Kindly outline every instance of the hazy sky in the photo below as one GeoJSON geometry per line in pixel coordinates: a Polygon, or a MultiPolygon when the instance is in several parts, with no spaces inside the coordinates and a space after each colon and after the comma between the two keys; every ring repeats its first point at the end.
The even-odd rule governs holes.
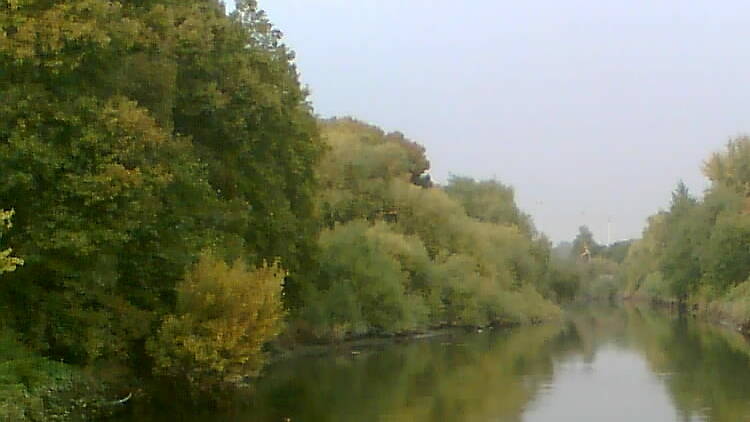
{"type": "Polygon", "coordinates": [[[600,242],[606,242],[608,217],[613,223],[613,240],[639,236],[647,216],[666,206],[672,189],[681,177],[695,193],[708,186],[699,170],[704,157],[725,144],[729,137],[750,131],[750,1],[647,0],[611,1],[579,0],[494,1],[390,0],[260,0],[260,5],[286,36],[286,42],[295,50],[303,82],[310,86],[316,112],[322,116],[350,115],[390,130],[399,130],[427,147],[434,178],[442,182],[452,173],[480,178],[496,178],[515,187],[519,203],[554,241],[573,238],[579,225],[588,224],[600,242]]]}

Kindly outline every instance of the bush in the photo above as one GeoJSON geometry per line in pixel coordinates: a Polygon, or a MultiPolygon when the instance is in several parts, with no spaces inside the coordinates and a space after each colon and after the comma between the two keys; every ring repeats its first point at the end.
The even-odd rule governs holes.
{"type": "Polygon", "coordinates": [[[148,341],[147,348],[149,353],[155,360],[154,370],[159,374],[180,378],[185,377],[193,388],[201,389],[238,383],[243,377],[257,374],[264,362],[262,346],[280,332],[283,315],[281,300],[282,282],[285,275],[278,264],[264,265],[251,271],[239,260],[230,265],[210,254],[205,254],[177,287],[177,314],[166,316],[156,335],[148,341]]]}
{"type": "Polygon", "coordinates": [[[703,272],[702,284],[710,284],[723,292],[747,279],[750,274],[750,227],[750,215],[729,212],[720,214],[712,230],[708,244],[704,249],[701,261],[703,272]]]}
{"type": "Polygon", "coordinates": [[[561,315],[561,311],[559,307],[547,300],[532,286],[528,285],[524,285],[518,289],[506,292],[502,292],[498,304],[501,311],[497,316],[495,322],[503,323],[520,324],[538,323],[551,320],[559,319],[561,315]]]}
{"type": "Polygon", "coordinates": [[[431,264],[422,243],[415,236],[406,236],[393,232],[387,224],[370,225],[363,221],[355,221],[350,223],[337,225],[334,229],[326,231],[321,235],[321,276],[317,287],[309,289],[305,299],[306,307],[302,316],[311,323],[314,337],[336,339],[349,335],[357,335],[369,333],[393,333],[417,329],[427,325],[428,311],[425,301],[431,290],[429,277],[431,264]]]}
{"type": "Polygon", "coordinates": [[[468,255],[455,254],[446,258],[438,267],[437,273],[441,291],[441,309],[440,320],[450,325],[470,325],[483,326],[489,322],[489,316],[480,303],[480,297],[487,302],[494,292],[491,279],[482,276],[477,269],[478,265],[476,260],[468,255]]]}
{"type": "Polygon", "coordinates": [[[490,324],[505,324],[534,323],[559,317],[560,311],[558,307],[543,297],[529,284],[508,288],[496,278],[481,274],[477,260],[467,255],[456,254],[449,257],[437,268],[441,287],[442,320],[450,325],[467,326],[482,326],[490,324]]]}
{"type": "Polygon", "coordinates": [[[669,301],[672,297],[669,285],[664,281],[661,272],[652,272],[647,275],[641,285],[638,292],[644,295],[651,300],[660,301],[669,301]]]}
{"type": "Polygon", "coordinates": [[[115,409],[104,396],[105,386],[96,380],[86,377],[72,366],[49,360],[33,352],[19,342],[14,331],[2,327],[0,322],[0,421],[5,422],[37,421],[88,420],[108,415],[115,409]]]}
{"type": "Polygon", "coordinates": [[[749,280],[739,284],[731,289],[720,302],[720,309],[723,314],[728,316],[736,323],[746,328],[750,328],[750,280],[749,280]]]}

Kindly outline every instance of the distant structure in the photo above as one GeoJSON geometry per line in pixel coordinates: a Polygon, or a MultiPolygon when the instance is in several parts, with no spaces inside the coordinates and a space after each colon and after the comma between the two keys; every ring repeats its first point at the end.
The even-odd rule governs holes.
{"type": "Polygon", "coordinates": [[[582,253],[580,254],[580,258],[587,262],[589,262],[591,258],[591,254],[587,244],[584,243],[582,253]]]}

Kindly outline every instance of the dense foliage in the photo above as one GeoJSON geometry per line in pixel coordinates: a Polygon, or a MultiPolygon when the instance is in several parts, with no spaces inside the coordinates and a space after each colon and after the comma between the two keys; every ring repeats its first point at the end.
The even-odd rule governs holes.
{"type": "Polygon", "coordinates": [[[389,133],[350,118],[321,121],[323,135],[330,147],[320,166],[321,198],[320,207],[326,228],[320,237],[320,275],[303,296],[304,307],[298,316],[297,327],[304,334],[320,339],[375,333],[394,333],[441,325],[479,325],[538,321],[555,317],[559,309],[540,294],[548,272],[550,242],[535,232],[530,218],[518,210],[511,189],[495,181],[478,182],[470,178],[452,177],[446,186],[433,186],[426,173],[430,166],[422,148],[399,133],[389,133]]]}
{"type": "Polygon", "coordinates": [[[624,262],[622,275],[625,295],[646,297],[654,300],[689,305],[691,309],[715,312],[717,316],[732,318],[738,323],[746,325],[750,323],[750,311],[748,291],[750,271],[750,203],[748,199],[750,179],[747,169],[750,164],[750,138],[743,137],[730,141],[724,151],[713,154],[705,163],[704,172],[712,184],[701,199],[693,196],[681,182],[673,192],[670,208],[650,217],[642,239],[634,243],[624,262]]]}
{"type": "Polygon", "coordinates": [[[593,232],[586,226],[581,226],[577,235],[572,241],[560,242],[551,250],[549,270],[546,280],[546,289],[550,291],[553,297],[560,302],[609,302],[615,299],[619,290],[619,277],[621,264],[631,245],[632,241],[620,241],[607,245],[599,244],[594,238],[593,232]]]}
{"type": "MultiPolygon", "coordinates": [[[[191,321],[178,327],[200,337],[203,307],[185,310],[181,307],[191,279],[189,269],[203,250],[211,250],[218,261],[233,261],[233,272],[247,264],[250,276],[216,282],[217,294],[231,294],[234,284],[265,278],[263,262],[279,262],[285,272],[274,266],[274,274],[286,274],[287,297],[294,297],[298,285],[316,269],[314,257],[319,223],[315,210],[316,167],[323,149],[315,119],[297,76],[291,52],[281,43],[280,35],[251,1],[239,1],[237,11],[228,17],[220,3],[212,0],[162,1],[0,1],[0,205],[16,210],[11,228],[8,213],[2,212],[0,319],[6,337],[22,345],[21,350],[69,364],[100,365],[105,361],[142,369],[151,366],[145,340],[175,321],[191,321]],[[23,257],[22,271],[8,272],[21,263],[23,257]],[[259,265],[260,276],[251,269],[259,265]]],[[[226,358],[248,364],[248,373],[259,365],[259,344],[270,335],[253,333],[243,352],[226,358]]],[[[246,295],[231,296],[232,307],[247,306],[248,297],[260,298],[267,284],[250,284],[246,295]]],[[[275,323],[279,316],[272,312],[256,315],[275,323]]],[[[38,365],[42,376],[54,372],[38,365]]],[[[25,386],[33,390],[38,385],[29,380],[25,386]]]]}
{"type": "Polygon", "coordinates": [[[281,290],[284,274],[277,265],[263,265],[253,271],[248,271],[244,263],[239,259],[231,265],[206,253],[177,286],[177,301],[176,314],[166,317],[155,336],[147,344],[150,355],[154,358],[157,373],[185,379],[197,388],[210,388],[232,383],[244,377],[257,374],[263,364],[261,350],[263,344],[270,340],[280,331],[283,314],[281,300],[281,290]]]}
{"type": "MultiPolygon", "coordinates": [[[[0,205],[15,210],[0,213],[0,341],[7,345],[7,365],[0,370],[9,397],[28,397],[27,401],[0,402],[0,418],[50,419],[70,410],[69,406],[48,406],[42,394],[80,381],[81,368],[117,368],[144,376],[168,376],[204,391],[237,383],[261,370],[264,345],[282,331],[285,317],[293,339],[327,340],[367,334],[394,334],[443,325],[475,325],[535,322],[558,316],[559,310],[551,300],[565,295],[554,292],[549,240],[536,232],[530,218],[517,208],[512,188],[498,182],[452,177],[444,187],[433,184],[424,147],[397,132],[389,133],[352,119],[316,120],[299,81],[293,55],[253,0],[240,1],[230,16],[216,0],[0,1],[0,205]]],[[[107,391],[90,386],[98,394],[125,395],[130,388],[125,381],[107,391]]]]}

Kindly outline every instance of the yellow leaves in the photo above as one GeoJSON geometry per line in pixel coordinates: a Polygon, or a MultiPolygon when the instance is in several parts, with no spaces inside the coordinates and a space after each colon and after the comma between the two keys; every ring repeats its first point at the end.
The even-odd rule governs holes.
{"type": "MultiPolygon", "coordinates": [[[[6,272],[10,272],[15,270],[17,266],[20,266],[24,264],[23,260],[17,257],[11,256],[12,250],[9,248],[5,250],[0,250],[0,274],[6,272]]],[[[8,229],[12,227],[11,219],[14,213],[14,210],[5,211],[7,210],[0,210],[0,240],[3,229],[8,229]]]]}
{"type": "Polygon", "coordinates": [[[187,53],[201,51],[210,51],[217,42],[217,38],[215,34],[227,31],[230,24],[221,12],[208,2],[198,2],[200,3],[189,4],[179,7],[175,7],[176,40],[180,48],[187,53]]]}
{"type": "Polygon", "coordinates": [[[120,137],[122,143],[155,144],[159,144],[163,143],[167,140],[168,136],[159,126],[155,120],[149,115],[148,110],[138,106],[136,102],[123,97],[115,97],[106,103],[102,111],[104,123],[106,128],[110,134],[120,137]]]}
{"type": "Polygon", "coordinates": [[[119,2],[91,0],[81,0],[72,2],[58,2],[47,9],[40,12],[35,9],[34,5],[26,5],[16,2],[13,17],[2,22],[4,27],[13,27],[13,32],[2,31],[5,35],[0,41],[0,53],[7,55],[19,63],[28,63],[44,66],[55,71],[76,69],[86,51],[86,47],[96,49],[106,47],[116,40],[126,46],[131,45],[140,28],[137,22],[122,16],[122,8],[119,2]],[[75,53],[65,54],[70,47],[75,47],[75,53]]]}
{"type": "Polygon", "coordinates": [[[89,196],[84,205],[90,206],[100,201],[111,202],[122,196],[130,196],[133,192],[142,188],[145,182],[144,176],[139,168],[129,169],[118,163],[110,163],[104,165],[100,172],[85,178],[86,185],[89,187],[89,196]]]}
{"type": "Polygon", "coordinates": [[[720,183],[736,189],[745,195],[750,195],[750,170],[747,165],[750,160],[750,137],[739,137],[728,142],[725,151],[712,154],[710,158],[704,162],[703,171],[705,176],[715,183],[720,183]]]}
{"type": "Polygon", "coordinates": [[[0,210],[0,229],[4,229],[2,228],[8,229],[12,227],[11,219],[15,211],[11,210],[0,210]]]}
{"type": "Polygon", "coordinates": [[[15,270],[19,266],[23,265],[24,261],[22,259],[12,256],[11,257],[12,250],[10,248],[0,252],[0,274],[7,272],[11,272],[15,270]]]}
{"type": "Polygon", "coordinates": [[[264,265],[249,271],[240,260],[230,265],[210,254],[204,254],[178,287],[178,315],[170,315],[165,318],[157,336],[149,341],[148,350],[156,360],[158,372],[175,376],[185,373],[192,373],[190,381],[195,383],[194,387],[229,382],[239,377],[252,374],[259,369],[263,361],[261,346],[279,333],[283,316],[281,301],[281,289],[284,272],[277,264],[264,265]]]}

